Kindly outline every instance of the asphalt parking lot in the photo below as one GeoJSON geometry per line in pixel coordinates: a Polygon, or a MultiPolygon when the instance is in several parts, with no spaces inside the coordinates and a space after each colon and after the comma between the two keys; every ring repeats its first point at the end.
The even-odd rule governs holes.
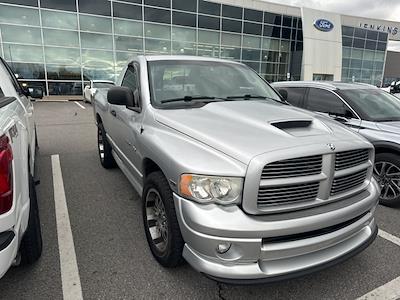
{"type": "Polygon", "coordinates": [[[43,255],[37,263],[27,268],[12,268],[0,281],[0,299],[63,299],[68,293],[62,285],[62,273],[60,267],[60,249],[63,245],[58,237],[54,195],[52,155],[59,155],[64,189],[79,274],[80,286],[84,299],[162,299],[166,298],[183,299],[352,299],[360,297],[367,299],[400,299],[400,241],[395,238],[400,236],[400,209],[378,207],[377,216],[378,225],[382,231],[374,243],[362,253],[346,262],[317,273],[293,280],[266,285],[246,286],[235,286],[216,283],[193,270],[187,265],[174,269],[162,269],[152,257],[147,245],[142,223],[140,199],[119,169],[104,170],[98,160],[96,144],[96,130],[90,104],[70,102],[39,102],[34,105],[40,149],[37,158],[37,178],[41,180],[37,188],[44,244],[43,255]]]}

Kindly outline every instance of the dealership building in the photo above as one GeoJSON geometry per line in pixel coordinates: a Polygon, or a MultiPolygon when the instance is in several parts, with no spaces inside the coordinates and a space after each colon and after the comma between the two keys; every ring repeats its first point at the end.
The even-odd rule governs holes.
{"type": "Polygon", "coordinates": [[[173,54],[217,57],[241,61],[257,71],[268,81],[297,80],[330,80],[355,81],[378,85],[382,84],[387,52],[388,40],[400,40],[400,23],[339,14],[302,7],[295,7],[255,0],[80,0],[0,0],[0,54],[11,66],[21,82],[31,85],[41,85],[47,95],[81,95],[84,85],[91,79],[114,80],[129,57],[138,54],[173,54]]]}

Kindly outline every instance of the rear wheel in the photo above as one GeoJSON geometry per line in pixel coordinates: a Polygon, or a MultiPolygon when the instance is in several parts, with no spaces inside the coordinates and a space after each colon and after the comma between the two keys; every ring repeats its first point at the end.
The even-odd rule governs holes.
{"type": "Polygon", "coordinates": [[[21,265],[31,264],[37,260],[38,260],[41,255],[42,251],[42,240],[41,229],[37,199],[35,187],[34,182],[32,176],[30,176],[29,188],[30,204],[28,226],[24,234],[23,238],[21,242],[20,250],[21,260],[21,265]]]}
{"type": "Polygon", "coordinates": [[[98,150],[100,161],[102,166],[107,169],[113,168],[117,165],[112,155],[112,149],[110,144],[108,141],[104,128],[103,124],[99,122],[98,127],[98,150]]]}
{"type": "Polygon", "coordinates": [[[380,153],[376,155],[374,170],[374,175],[381,187],[380,203],[386,206],[393,207],[400,206],[400,156],[390,153],[380,153]]]}
{"type": "Polygon", "coordinates": [[[184,243],[176,216],[172,192],[166,179],[162,172],[158,171],[152,173],[146,178],[143,196],[143,218],[146,236],[151,251],[156,260],[164,267],[175,267],[183,263],[182,254],[184,243]]]}

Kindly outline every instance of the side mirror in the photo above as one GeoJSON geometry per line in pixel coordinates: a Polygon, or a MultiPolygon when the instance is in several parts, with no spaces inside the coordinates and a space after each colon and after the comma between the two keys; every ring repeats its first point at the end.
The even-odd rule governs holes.
{"type": "Polygon", "coordinates": [[[286,90],[282,89],[278,89],[279,94],[280,94],[283,99],[283,100],[287,101],[288,99],[288,92],[286,90]]]}
{"type": "Polygon", "coordinates": [[[43,89],[40,87],[30,87],[28,88],[29,94],[32,98],[38,99],[42,99],[43,97],[43,89]]]}
{"type": "Polygon", "coordinates": [[[134,95],[131,89],[126,87],[113,87],[108,90],[107,95],[107,100],[110,104],[117,105],[123,105],[129,107],[133,107],[135,102],[134,99],[134,95]]]}

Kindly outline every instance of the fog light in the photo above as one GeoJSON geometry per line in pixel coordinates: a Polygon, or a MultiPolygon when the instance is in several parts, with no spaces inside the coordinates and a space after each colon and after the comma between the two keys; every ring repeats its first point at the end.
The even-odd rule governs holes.
{"type": "Polygon", "coordinates": [[[227,252],[227,250],[228,252],[231,246],[231,243],[229,242],[225,242],[218,244],[218,245],[216,249],[216,250],[219,254],[223,254],[227,252]]]}

